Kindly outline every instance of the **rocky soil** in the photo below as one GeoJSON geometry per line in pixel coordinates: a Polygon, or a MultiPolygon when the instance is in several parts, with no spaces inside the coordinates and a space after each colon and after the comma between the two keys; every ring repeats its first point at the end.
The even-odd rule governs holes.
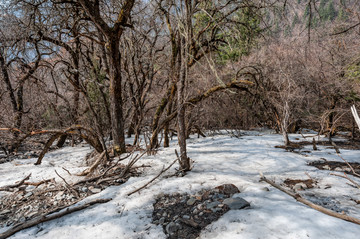
{"type": "Polygon", "coordinates": [[[159,195],[154,205],[153,218],[153,224],[162,225],[167,238],[192,239],[197,238],[203,228],[217,220],[228,211],[232,209],[236,210],[246,208],[250,206],[248,202],[240,197],[232,197],[236,194],[240,193],[239,189],[232,184],[225,184],[209,190],[203,190],[193,195],[174,193],[176,194],[165,194],[159,195]]]}

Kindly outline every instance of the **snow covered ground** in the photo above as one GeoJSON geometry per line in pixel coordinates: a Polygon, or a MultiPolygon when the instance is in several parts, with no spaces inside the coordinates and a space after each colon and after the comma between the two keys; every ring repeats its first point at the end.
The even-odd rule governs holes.
{"type": "MultiPolygon", "coordinates": [[[[159,178],[147,188],[130,196],[126,194],[145,184],[175,159],[174,149],[178,147],[174,140],[170,148],[162,149],[154,156],[144,156],[136,165],[150,165],[139,178],[132,177],[121,186],[113,186],[80,202],[83,203],[96,198],[113,198],[111,202],[96,205],[86,209],[40,225],[16,233],[12,238],[113,238],[165,238],[162,227],[151,223],[153,204],[160,193],[187,193],[194,194],[202,189],[212,188],[222,184],[232,183],[240,189],[241,193],[235,195],[243,198],[251,203],[251,208],[240,210],[230,210],[220,219],[207,227],[199,238],[243,238],[247,239],[258,238],[333,238],[350,239],[359,238],[360,226],[355,224],[325,215],[298,202],[291,197],[263,182],[259,182],[259,172],[281,184],[286,178],[297,179],[309,179],[305,172],[318,181],[318,187],[306,190],[306,193],[320,199],[336,202],[339,208],[351,216],[360,218],[360,205],[349,199],[360,200],[360,190],[351,187],[346,179],[329,175],[329,171],[321,171],[314,167],[307,166],[306,162],[322,159],[341,161],[333,149],[319,146],[319,151],[295,154],[273,146],[283,144],[281,135],[252,132],[238,138],[227,135],[217,135],[199,139],[194,137],[187,141],[189,157],[195,161],[193,170],[184,177],[159,178]]],[[[83,161],[84,155],[92,150],[84,145],[73,148],[68,147],[47,154],[41,166],[34,166],[35,159],[20,159],[0,165],[0,186],[11,184],[32,173],[31,180],[36,181],[55,177],[57,181],[61,182],[54,172],[55,169],[69,181],[80,180],[75,176],[70,177],[61,167],[64,167],[74,174],[85,169],[83,161]]],[[[358,150],[341,150],[342,157],[352,162],[360,162],[358,150]]],[[[304,140],[301,135],[291,135],[292,140],[298,139],[304,140]]],[[[302,151],[313,149],[311,145],[305,147],[302,151]]],[[[174,173],[174,167],[164,174],[174,173]]],[[[9,228],[0,228],[0,233],[4,231],[9,228]]]]}

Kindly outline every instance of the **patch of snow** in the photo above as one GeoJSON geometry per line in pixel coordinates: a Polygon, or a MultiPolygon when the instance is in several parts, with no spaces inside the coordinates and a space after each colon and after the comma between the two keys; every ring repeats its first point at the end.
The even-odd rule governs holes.
{"type": "MultiPolygon", "coordinates": [[[[12,238],[60,238],[65,239],[80,238],[165,238],[162,227],[151,223],[153,206],[156,196],[161,193],[185,193],[194,194],[202,189],[213,188],[222,184],[232,183],[240,189],[241,193],[235,195],[243,198],[251,204],[250,208],[239,210],[230,210],[217,221],[211,224],[201,233],[200,238],[247,238],[310,238],[314,239],[329,238],[353,239],[360,235],[360,229],[358,225],[325,215],[298,202],[291,197],[263,182],[259,182],[259,172],[281,184],[286,178],[307,179],[306,173],[318,181],[317,187],[306,190],[306,195],[311,194],[321,197],[332,198],[338,202],[338,206],[352,216],[360,218],[360,206],[348,199],[360,200],[360,191],[348,185],[346,179],[329,175],[329,171],[322,171],[307,165],[308,161],[325,159],[341,161],[333,149],[318,146],[319,150],[305,155],[292,153],[273,146],[283,144],[281,135],[251,131],[238,138],[220,134],[205,138],[193,137],[187,141],[189,157],[194,161],[194,169],[184,177],[160,178],[146,188],[128,197],[128,193],[144,185],[175,159],[174,149],[179,148],[175,139],[170,148],[162,149],[154,156],[144,156],[136,165],[151,165],[153,168],[145,168],[142,176],[130,178],[126,183],[119,186],[112,186],[80,202],[84,203],[95,198],[114,198],[110,202],[93,206],[89,208],[37,226],[16,233],[12,238]]],[[[11,184],[31,173],[33,181],[56,177],[55,169],[63,174],[68,181],[77,181],[79,177],[69,175],[61,168],[64,167],[74,174],[85,169],[83,159],[86,154],[92,150],[88,147],[67,147],[47,154],[41,166],[34,166],[35,159],[21,159],[1,165],[0,170],[1,179],[0,186],[11,184]]],[[[341,156],[352,162],[359,162],[359,150],[341,150],[341,156]]],[[[303,140],[301,135],[291,134],[291,139],[298,138],[303,140]]],[[[165,174],[172,174],[176,165],[165,174]]],[[[4,231],[9,228],[1,228],[0,233],[4,231]]]]}

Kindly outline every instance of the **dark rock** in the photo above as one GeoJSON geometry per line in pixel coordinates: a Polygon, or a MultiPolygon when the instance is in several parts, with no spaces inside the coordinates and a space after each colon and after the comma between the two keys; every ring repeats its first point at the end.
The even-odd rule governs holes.
{"type": "Polygon", "coordinates": [[[180,229],[179,224],[178,224],[174,222],[170,222],[166,227],[166,231],[168,235],[169,234],[171,236],[173,235],[180,229]]]}
{"type": "Polygon", "coordinates": [[[219,193],[231,196],[232,195],[238,193],[240,193],[240,190],[233,184],[223,184],[225,185],[221,185],[215,188],[219,190],[219,193]]]}
{"type": "Polygon", "coordinates": [[[159,224],[161,224],[161,225],[165,223],[165,218],[163,216],[161,219],[160,217],[159,224]]]}
{"type": "Polygon", "coordinates": [[[215,212],[213,213],[221,211],[223,209],[219,208],[212,208],[212,210],[211,208],[212,212],[215,212]]]}
{"type": "Polygon", "coordinates": [[[231,209],[235,209],[233,210],[240,209],[250,206],[250,203],[243,199],[244,198],[237,197],[235,198],[228,198],[223,201],[223,204],[227,205],[231,209]]]}
{"type": "Polygon", "coordinates": [[[222,199],[226,196],[223,194],[215,194],[215,196],[214,194],[212,198],[215,199],[222,199]]]}
{"type": "Polygon", "coordinates": [[[217,201],[215,201],[207,204],[206,203],[206,208],[209,209],[215,208],[221,203],[217,201]]]}

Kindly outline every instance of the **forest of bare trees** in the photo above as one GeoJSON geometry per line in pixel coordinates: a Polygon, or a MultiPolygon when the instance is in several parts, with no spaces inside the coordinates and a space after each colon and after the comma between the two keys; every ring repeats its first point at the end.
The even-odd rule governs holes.
{"type": "Polygon", "coordinates": [[[160,146],[169,147],[169,140],[174,135],[178,136],[181,170],[186,171],[191,170],[191,162],[186,153],[186,140],[190,133],[221,129],[249,129],[257,127],[269,127],[284,135],[285,145],[290,144],[287,134],[303,128],[309,128],[331,137],[339,130],[354,131],[354,124],[350,111],[350,106],[359,104],[360,56],[360,3],[356,0],[316,0],[302,1],[264,0],[248,1],[226,0],[216,1],[186,0],[182,1],[162,0],[85,1],[79,0],[16,0],[0,2],[0,119],[1,149],[7,155],[11,154],[30,138],[42,135],[46,140],[45,147],[37,163],[55,141],[59,148],[68,140],[74,143],[84,139],[99,153],[104,152],[109,159],[107,141],[111,141],[112,156],[126,152],[125,138],[134,136],[133,146],[139,145],[142,134],[149,151],[153,151],[160,146]]]}

